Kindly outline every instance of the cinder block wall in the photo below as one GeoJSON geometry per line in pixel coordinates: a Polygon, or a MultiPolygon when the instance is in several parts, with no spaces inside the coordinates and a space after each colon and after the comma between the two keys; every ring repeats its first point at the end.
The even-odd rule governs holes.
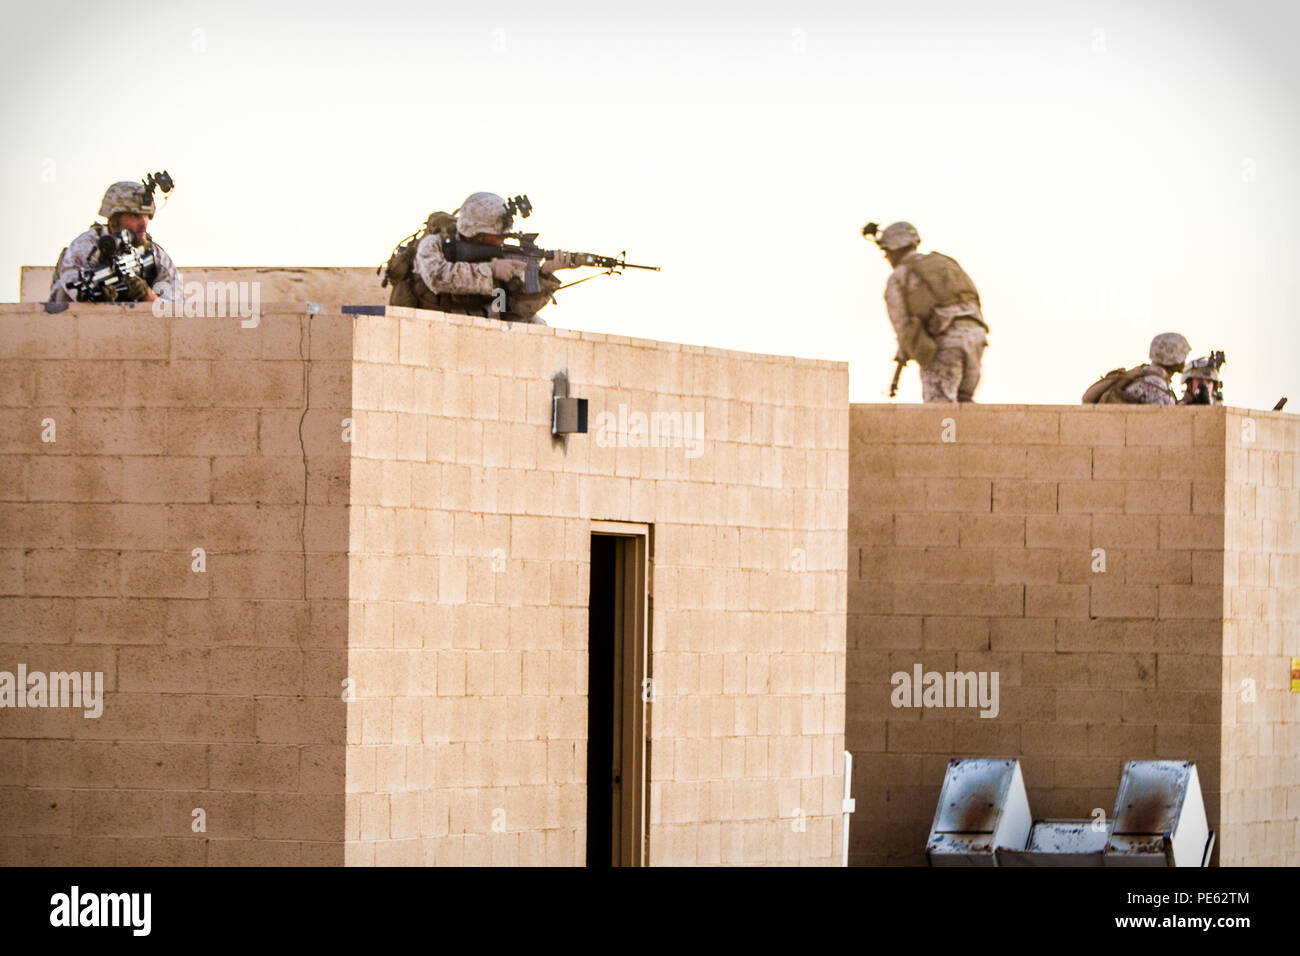
{"type": "Polygon", "coordinates": [[[67,709],[0,709],[0,861],[9,864],[337,864],[343,860],[345,707],[341,698],[348,633],[346,557],[349,462],[334,425],[350,405],[349,361],[306,361],[328,318],[269,311],[256,328],[241,328],[239,319],[155,318],[145,307],[84,306],[49,316],[38,306],[6,306],[0,314],[0,671],[101,671],[106,681],[102,717],[67,709]]]}
{"type": "MultiPolygon", "coordinates": [[[[1220,759],[1229,747],[1221,721],[1224,656],[1225,408],[854,406],[851,410],[847,746],[855,753],[854,788],[858,802],[851,832],[851,859],[858,864],[920,864],[947,761],[953,757],[1016,756],[1022,761],[1032,810],[1037,818],[1087,818],[1098,808],[1111,815],[1124,760],[1180,757],[1197,761],[1211,825],[1220,828],[1220,759]],[[926,671],[999,672],[1001,708],[996,718],[981,718],[979,708],[899,708],[891,704],[891,676],[918,664],[926,671]]],[[[1220,845],[1226,861],[1241,859],[1240,833],[1224,828],[1220,845]]],[[[1240,564],[1259,569],[1260,538],[1243,543],[1240,564]]],[[[1294,565],[1265,562],[1295,585],[1294,565]]],[[[1299,782],[1292,757],[1287,773],[1292,801],[1299,782]]]]}
{"type": "Polygon", "coordinates": [[[685,863],[838,862],[843,738],[848,409],[846,367],[408,311],[354,318],[267,305],[256,329],[229,318],[162,319],[124,306],[81,306],[53,316],[34,306],[0,306],[4,429],[0,472],[0,669],[104,670],[109,686],[98,721],[64,710],[0,710],[0,861],[11,863],[577,863],[585,857],[586,592],[592,519],[653,523],[650,862],[685,863]],[[703,412],[706,432],[700,455],[598,438],[597,415],[628,410],[703,412]],[[593,431],[558,448],[549,437],[550,374],[567,366],[575,394],[590,399],[593,431]],[[44,419],[56,421],[57,442],[40,441],[44,419]],[[206,811],[206,832],[192,831],[192,810],[206,811]],[[190,570],[196,547],[205,548],[206,571],[190,570]]]}
{"type": "MultiPolygon", "coordinates": [[[[263,304],[311,301],[329,306],[329,311],[337,311],[342,304],[382,304],[388,301],[391,290],[380,286],[380,279],[373,266],[361,267],[241,267],[177,266],[180,279],[186,286],[194,283],[205,284],[204,297],[208,294],[206,284],[226,285],[233,282],[237,286],[214,290],[212,312],[217,310],[216,302],[229,302],[228,296],[243,296],[244,303],[250,301],[255,283],[258,301],[263,304]]],[[[47,301],[53,277],[53,266],[25,266],[20,268],[20,301],[24,303],[42,303],[47,301]]],[[[236,304],[227,305],[227,315],[237,314],[236,304]]]]}
{"type": "Polygon", "coordinates": [[[349,863],[580,864],[585,860],[587,627],[592,519],[653,524],[649,851],[651,864],[838,863],[842,780],[848,410],[846,366],[394,309],[385,316],[358,316],[355,327],[351,569],[353,613],[349,668],[357,683],[359,720],[349,720],[347,852],[349,863]],[[617,416],[639,412],[702,413],[706,433],[697,453],[682,447],[638,447],[634,437],[602,428],[602,412],[617,416]],[[590,432],[556,444],[550,434],[551,374],[567,368],[572,394],[589,399],[590,432]]]}
{"type": "Polygon", "coordinates": [[[1290,692],[1289,662],[1300,653],[1300,421],[1292,414],[1228,409],[1226,425],[1227,452],[1224,657],[1222,763],[1224,796],[1222,806],[1223,864],[1296,865],[1300,862],[1300,694],[1290,692]]]}

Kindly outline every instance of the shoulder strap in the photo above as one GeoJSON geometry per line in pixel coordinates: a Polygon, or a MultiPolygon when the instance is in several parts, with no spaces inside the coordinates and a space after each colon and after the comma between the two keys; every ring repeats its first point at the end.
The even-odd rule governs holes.
{"type": "MultiPolygon", "coordinates": [[[[936,303],[939,301],[939,295],[932,285],[925,277],[920,270],[913,268],[906,263],[901,263],[908,276],[915,276],[927,290],[936,303]]],[[[918,253],[918,258],[923,259],[928,255],[932,255],[935,253],[918,253]]]]}

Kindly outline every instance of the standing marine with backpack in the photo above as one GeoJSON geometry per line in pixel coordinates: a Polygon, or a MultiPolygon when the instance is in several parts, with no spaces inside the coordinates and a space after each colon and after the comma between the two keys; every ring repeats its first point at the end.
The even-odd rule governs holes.
{"type": "Polygon", "coordinates": [[[918,361],[924,402],[971,402],[980,379],[982,355],[987,344],[988,327],[982,315],[979,296],[973,281],[954,259],[936,252],[922,254],[916,250],[921,240],[916,228],[908,222],[894,222],[875,238],[876,224],[868,224],[863,233],[876,241],[893,268],[884,295],[889,317],[900,343],[895,359],[900,369],[910,360],[918,361]]]}
{"type": "Polygon", "coordinates": [[[1182,371],[1190,350],[1190,344],[1181,334],[1169,332],[1154,336],[1149,347],[1149,363],[1129,369],[1120,368],[1110,371],[1086,390],[1082,398],[1084,404],[1106,404],[1115,403],[1169,405],[1179,404],[1171,385],[1172,375],[1182,371]]]}

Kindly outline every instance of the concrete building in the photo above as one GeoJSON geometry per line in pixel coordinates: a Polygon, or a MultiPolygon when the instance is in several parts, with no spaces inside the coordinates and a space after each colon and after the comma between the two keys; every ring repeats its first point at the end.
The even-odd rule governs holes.
{"type": "MultiPolygon", "coordinates": [[[[840,864],[844,748],[854,753],[851,863],[918,865],[949,758],[1019,757],[1035,817],[1110,815],[1124,760],[1195,759],[1221,864],[1300,864],[1300,694],[1290,692],[1289,659],[1300,655],[1300,419],[1228,408],[849,406],[847,366],[398,309],[341,307],[379,299],[369,270],[183,270],[188,280],[265,282],[257,318],[153,315],[147,307],[0,305],[0,696],[6,673],[103,675],[102,715],[69,706],[0,706],[0,864],[840,864]],[[897,676],[996,673],[996,702],[907,700],[897,676]],[[555,373],[589,406],[587,434],[551,435],[555,373]]],[[[27,271],[23,298],[41,299],[49,281],[27,271]]]]}
{"type": "Polygon", "coordinates": [[[594,862],[838,864],[841,858],[848,470],[847,368],[845,364],[754,355],[408,310],[379,315],[320,312],[303,305],[264,304],[259,318],[155,317],[146,306],[1,306],[0,671],[103,674],[102,716],[53,706],[0,709],[0,862],[11,864],[575,864],[594,862]],[[590,410],[589,433],[552,438],[552,375],[561,369],[590,410]]]}
{"type": "Polygon", "coordinates": [[[851,860],[861,864],[923,864],[925,841],[950,757],[1019,757],[1035,817],[1110,818],[1125,760],[1195,759],[1221,864],[1294,865],[1300,862],[1300,694],[1291,692],[1291,658],[1300,655],[1300,424],[1295,415],[1221,407],[1048,406],[852,406],[847,738],[855,759],[851,860]],[[923,672],[999,674],[998,716],[983,718],[979,707],[895,707],[893,675],[918,668],[923,672]]]}

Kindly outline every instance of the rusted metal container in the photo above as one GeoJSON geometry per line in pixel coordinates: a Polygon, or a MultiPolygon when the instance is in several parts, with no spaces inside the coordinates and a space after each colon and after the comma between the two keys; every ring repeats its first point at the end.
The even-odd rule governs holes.
{"type": "Polygon", "coordinates": [[[1014,759],[954,759],[949,762],[926,849],[928,862],[933,866],[996,866],[995,849],[1001,847],[1021,849],[1026,845],[1032,821],[1019,761],[1014,759]]]}
{"type": "Polygon", "coordinates": [[[1043,820],[1034,822],[1025,849],[997,848],[994,853],[999,867],[1101,867],[1103,863],[1103,852],[1110,835],[1110,822],[1092,820],[1043,820]]]}
{"type": "Polygon", "coordinates": [[[1128,761],[1125,766],[1112,819],[1111,835],[1104,849],[1103,862],[1105,866],[1208,866],[1214,835],[1209,829],[1195,763],[1190,761],[1128,761]]]}

